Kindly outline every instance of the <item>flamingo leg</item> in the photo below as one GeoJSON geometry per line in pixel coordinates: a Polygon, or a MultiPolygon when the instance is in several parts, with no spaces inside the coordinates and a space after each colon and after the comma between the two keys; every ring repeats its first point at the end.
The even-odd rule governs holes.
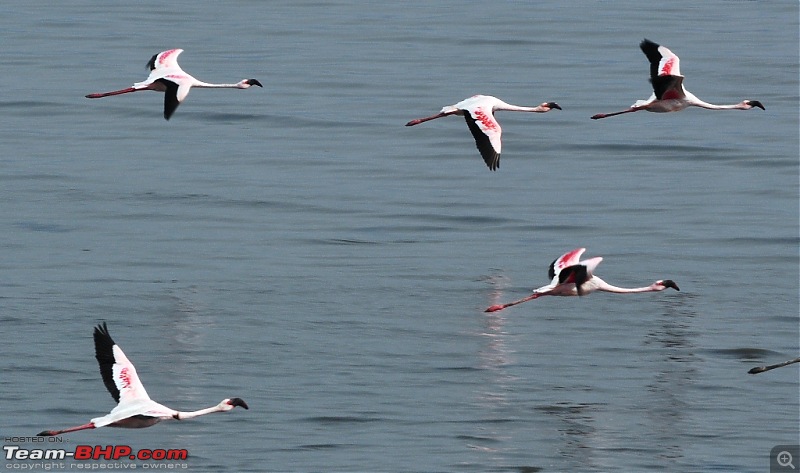
{"type": "Polygon", "coordinates": [[[632,107],[623,111],[608,113],[602,113],[596,114],[589,118],[594,120],[609,117],[638,111],[643,109],[646,107],[632,107]]]}
{"type": "Polygon", "coordinates": [[[82,425],[61,430],[50,430],[41,432],[36,436],[54,436],[59,435],[65,433],[89,429],[94,429],[95,425],[92,422],[82,425]]]}
{"type": "Polygon", "coordinates": [[[439,112],[441,113],[427,117],[412,120],[408,122],[405,126],[412,126],[428,121],[446,116],[447,116],[453,113],[451,113],[439,112]]]}
{"type": "Polygon", "coordinates": [[[134,92],[140,90],[148,90],[146,89],[138,89],[131,87],[127,88],[114,91],[102,93],[95,93],[89,94],[84,97],[89,98],[100,98],[110,96],[117,95],[134,92]]]}
{"type": "Polygon", "coordinates": [[[503,304],[499,304],[493,305],[486,309],[484,312],[494,312],[502,310],[506,308],[526,302],[538,298],[543,294],[538,293],[534,293],[524,298],[516,301],[503,304]]]}

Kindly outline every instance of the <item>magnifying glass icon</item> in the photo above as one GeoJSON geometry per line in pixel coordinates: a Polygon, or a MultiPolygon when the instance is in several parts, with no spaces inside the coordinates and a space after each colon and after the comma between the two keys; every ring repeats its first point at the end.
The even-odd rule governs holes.
{"type": "Polygon", "coordinates": [[[776,457],[777,463],[782,467],[791,467],[794,471],[795,467],[793,464],[793,458],[790,452],[784,450],[778,453],[776,457]]]}

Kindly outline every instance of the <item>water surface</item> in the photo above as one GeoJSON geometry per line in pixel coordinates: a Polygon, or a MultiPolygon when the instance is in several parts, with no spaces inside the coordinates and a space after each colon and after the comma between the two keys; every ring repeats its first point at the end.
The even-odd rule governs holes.
{"type": "Polygon", "coordinates": [[[252,409],[140,430],[103,429],[66,435],[70,444],[189,449],[189,466],[196,471],[764,471],[773,445],[798,442],[798,365],[755,376],[746,370],[798,356],[798,10],[796,2],[673,2],[657,12],[639,1],[499,3],[235,2],[221,6],[179,1],[98,7],[95,2],[3,6],[0,106],[2,247],[0,297],[3,434],[17,436],[83,423],[112,409],[93,358],[92,326],[102,321],[135,364],[152,398],[180,410],[195,410],[231,396],[244,397],[252,409]],[[645,36],[679,53],[688,90],[714,104],[760,99],[767,111],[631,114],[594,122],[589,115],[621,109],[650,95],[646,59],[636,46],[645,36]],[[597,272],[614,284],[637,287],[665,277],[678,281],[682,291],[630,296],[597,294],[584,298],[544,298],[489,316],[481,311],[490,304],[519,298],[546,282],[547,264],[565,251],[582,246],[605,259],[597,272]],[[497,113],[505,131],[501,167],[495,174],[486,169],[461,118],[448,118],[407,129],[402,124],[479,92],[523,106],[556,100],[565,110],[543,114],[497,113]],[[182,47],[181,66],[209,83],[257,77],[266,87],[254,90],[194,90],[168,123],[162,119],[162,96],[149,92],[89,101],[84,94],[121,88],[144,79],[149,56],[172,47],[182,47]]]}

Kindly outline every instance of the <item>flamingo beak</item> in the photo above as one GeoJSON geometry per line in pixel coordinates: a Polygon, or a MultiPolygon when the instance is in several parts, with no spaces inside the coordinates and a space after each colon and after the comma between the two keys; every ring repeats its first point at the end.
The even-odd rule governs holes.
{"type": "Polygon", "coordinates": [[[562,110],[562,109],[557,103],[553,102],[549,102],[548,104],[547,102],[547,106],[552,109],[557,109],[562,110]]]}
{"type": "Polygon", "coordinates": [[[239,398],[231,398],[228,402],[228,404],[233,406],[236,407],[241,407],[245,409],[249,409],[248,405],[247,405],[243,399],[239,398]]]}
{"type": "Polygon", "coordinates": [[[751,106],[752,107],[757,107],[763,109],[761,110],[765,110],[765,108],[761,102],[756,100],[751,100],[753,101],[747,101],[747,104],[751,106]]]}
{"type": "Polygon", "coordinates": [[[672,280],[664,280],[663,279],[662,284],[665,288],[672,288],[676,290],[676,291],[680,291],[680,290],[676,283],[672,280]]]}
{"type": "Polygon", "coordinates": [[[252,86],[255,85],[263,88],[262,84],[257,80],[255,79],[249,79],[245,82],[248,84],[252,86]]]}

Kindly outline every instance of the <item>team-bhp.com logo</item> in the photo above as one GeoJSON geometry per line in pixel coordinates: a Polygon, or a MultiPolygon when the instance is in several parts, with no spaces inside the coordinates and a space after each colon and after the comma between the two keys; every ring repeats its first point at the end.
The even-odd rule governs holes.
{"type": "Polygon", "coordinates": [[[125,459],[142,461],[183,460],[188,459],[188,449],[140,449],[134,450],[128,445],[113,445],[101,446],[79,445],[75,447],[74,451],[68,451],[64,449],[29,449],[14,445],[6,445],[2,447],[5,452],[5,460],[10,461],[33,460],[55,461],[68,459],[81,460],[105,460],[116,461],[125,459]]]}

